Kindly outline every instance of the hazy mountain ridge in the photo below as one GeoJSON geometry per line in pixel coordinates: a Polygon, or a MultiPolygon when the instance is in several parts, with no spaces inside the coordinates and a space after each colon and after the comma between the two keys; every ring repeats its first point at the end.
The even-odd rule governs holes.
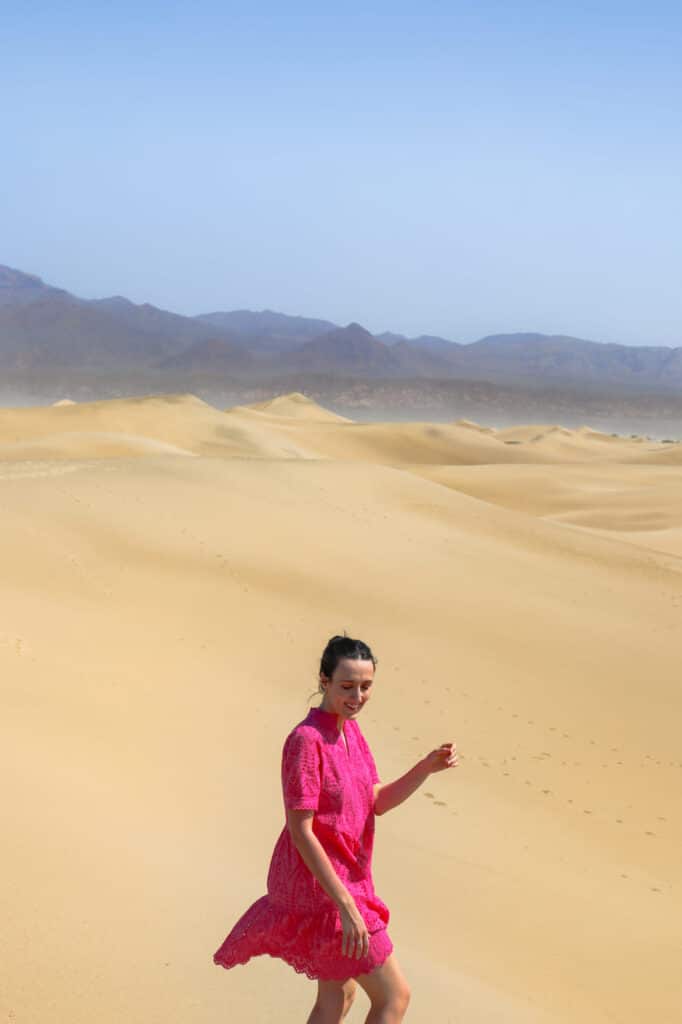
{"type": "Polygon", "coordinates": [[[45,283],[38,277],[0,265],[0,370],[37,373],[70,366],[94,370],[214,373],[252,380],[302,373],[344,375],[370,379],[466,380],[535,389],[570,387],[618,393],[682,394],[682,348],[630,346],[590,341],[569,336],[526,333],[492,335],[466,345],[428,334],[412,338],[390,331],[374,336],[357,322],[341,327],[325,320],[282,314],[271,310],[214,312],[188,318],[144,303],[138,305],[121,296],[86,301],[45,283]]]}

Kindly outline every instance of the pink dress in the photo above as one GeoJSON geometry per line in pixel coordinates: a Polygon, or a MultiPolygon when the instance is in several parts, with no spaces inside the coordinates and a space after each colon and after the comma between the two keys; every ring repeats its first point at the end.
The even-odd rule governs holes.
{"type": "Polygon", "coordinates": [[[348,751],[337,726],[337,715],[313,706],[307,716],[287,735],[282,750],[281,772],[284,808],[315,810],[312,829],[324,848],[338,876],[351,893],[369,932],[369,952],[360,959],[342,954],[342,927],[337,907],[308,868],[293,843],[286,822],[277,840],[267,874],[267,892],[244,912],[212,957],[215,964],[229,968],[263,954],[280,958],[311,979],[342,980],[369,972],[384,962],[394,948],[386,929],[391,912],[374,891],[371,863],[375,826],[373,806],[373,783],[380,782],[373,756],[356,720],[348,719],[344,728],[348,751]]]}

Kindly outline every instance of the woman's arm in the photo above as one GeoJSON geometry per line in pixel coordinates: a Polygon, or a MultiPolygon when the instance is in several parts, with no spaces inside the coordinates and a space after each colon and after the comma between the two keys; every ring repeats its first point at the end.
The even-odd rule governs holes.
{"type": "Polygon", "coordinates": [[[408,797],[412,795],[431,773],[452,767],[456,767],[458,763],[455,743],[444,743],[438,748],[432,751],[415,765],[406,773],[395,781],[382,785],[377,783],[374,787],[375,798],[374,803],[374,815],[380,815],[404,802],[408,797]]]}
{"type": "Polygon", "coordinates": [[[324,848],[312,829],[314,810],[295,810],[287,809],[287,825],[294,845],[300,854],[306,865],[328,895],[338,907],[354,904],[354,900],[349,891],[339,878],[324,848]]]}
{"type": "Polygon", "coordinates": [[[302,809],[287,809],[287,825],[294,845],[308,868],[339,909],[342,932],[341,954],[359,959],[367,955],[369,950],[369,936],[366,925],[351,894],[338,876],[325,850],[312,829],[314,811],[302,809]]]}

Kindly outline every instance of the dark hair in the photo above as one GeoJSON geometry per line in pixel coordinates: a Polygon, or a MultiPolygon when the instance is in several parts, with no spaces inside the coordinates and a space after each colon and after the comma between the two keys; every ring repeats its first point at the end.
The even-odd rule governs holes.
{"type": "MultiPolygon", "coordinates": [[[[378,661],[367,644],[360,640],[349,637],[344,631],[344,636],[336,635],[329,640],[322,654],[320,664],[320,673],[331,679],[332,675],[341,659],[346,658],[357,660],[371,660],[375,669],[378,661]]],[[[320,690],[319,686],[315,694],[319,694],[320,690]]]]}

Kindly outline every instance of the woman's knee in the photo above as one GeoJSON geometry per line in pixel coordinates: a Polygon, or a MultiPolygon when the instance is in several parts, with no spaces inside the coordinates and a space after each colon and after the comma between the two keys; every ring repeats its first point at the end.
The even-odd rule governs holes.
{"type": "Polygon", "coordinates": [[[411,991],[394,954],[391,954],[381,967],[369,974],[358,977],[358,981],[368,994],[374,1009],[392,1011],[392,1015],[401,1020],[409,1004],[411,996],[411,991]]]}
{"type": "Polygon", "coordinates": [[[343,1015],[345,1016],[350,1009],[354,1001],[356,995],[357,985],[353,979],[349,979],[343,986],[344,1002],[343,1015]]]}
{"type": "Polygon", "coordinates": [[[404,1014],[408,1007],[411,996],[411,990],[404,977],[400,982],[393,986],[387,996],[385,1008],[404,1014]]]}
{"type": "Polygon", "coordinates": [[[356,994],[356,984],[353,979],[349,979],[344,982],[318,982],[318,994],[316,1004],[320,1011],[331,1019],[342,1020],[351,1008],[356,994]]]}
{"type": "Polygon", "coordinates": [[[403,1011],[407,1009],[411,999],[411,990],[407,982],[404,980],[400,992],[400,998],[402,1005],[403,1011]]]}

